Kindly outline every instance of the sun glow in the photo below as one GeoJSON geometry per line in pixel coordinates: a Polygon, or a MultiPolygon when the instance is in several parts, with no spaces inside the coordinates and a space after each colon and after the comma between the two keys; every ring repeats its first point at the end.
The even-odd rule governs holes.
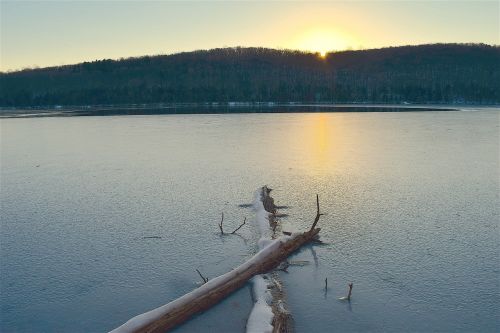
{"type": "Polygon", "coordinates": [[[348,49],[353,47],[356,43],[352,37],[333,30],[325,29],[312,29],[298,36],[293,42],[293,48],[307,51],[318,52],[322,58],[329,52],[348,49]]]}

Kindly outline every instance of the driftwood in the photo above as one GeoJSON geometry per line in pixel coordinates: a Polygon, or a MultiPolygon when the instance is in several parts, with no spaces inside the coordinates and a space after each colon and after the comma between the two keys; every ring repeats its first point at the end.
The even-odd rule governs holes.
{"type": "MultiPolygon", "coordinates": [[[[272,301],[270,305],[273,313],[272,327],[273,325],[272,333],[289,333],[293,332],[293,318],[290,312],[288,311],[286,301],[286,294],[282,287],[277,288],[271,288],[272,301]]],[[[264,209],[269,213],[268,217],[269,225],[272,231],[272,239],[276,239],[277,233],[282,232],[281,225],[279,222],[279,217],[286,217],[287,214],[278,213],[278,206],[274,203],[274,199],[270,195],[271,189],[264,185],[261,190],[261,199],[264,209]]],[[[288,273],[289,262],[285,260],[271,273],[274,277],[273,279],[275,287],[281,285],[279,274],[275,271],[281,271],[288,273]]],[[[290,233],[282,233],[288,236],[293,235],[290,233]]]]}
{"type": "MultiPolygon", "coordinates": [[[[163,333],[186,321],[194,315],[208,309],[222,300],[230,294],[243,286],[248,280],[256,275],[268,272],[275,268],[291,254],[317,237],[321,228],[315,228],[321,215],[319,211],[319,200],[317,196],[317,215],[312,227],[308,231],[288,237],[279,238],[241,265],[232,271],[207,282],[192,292],[181,297],[164,306],[134,318],[113,331],[114,333],[131,332],[146,332],[163,333]]],[[[268,200],[268,208],[275,210],[274,202],[268,200]]],[[[222,226],[223,217],[220,224],[221,233],[223,233],[222,226]]],[[[266,188],[268,195],[271,190],[266,188]]]]}

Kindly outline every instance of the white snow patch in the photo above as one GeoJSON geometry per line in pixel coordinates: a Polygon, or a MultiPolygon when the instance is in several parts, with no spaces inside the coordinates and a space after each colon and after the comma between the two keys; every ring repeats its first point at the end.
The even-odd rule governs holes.
{"type": "MultiPolygon", "coordinates": [[[[259,230],[261,237],[259,243],[261,243],[261,240],[267,239],[271,239],[271,231],[269,225],[269,213],[265,209],[263,203],[261,199],[261,190],[257,190],[255,196],[253,205],[256,212],[256,218],[257,226],[259,230]]],[[[263,248],[259,244],[259,249],[263,248]]]]}
{"type": "Polygon", "coordinates": [[[262,249],[268,246],[269,244],[273,242],[273,240],[271,239],[264,238],[260,238],[258,242],[259,249],[262,249]]]}
{"type": "MultiPolygon", "coordinates": [[[[262,277],[266,275],[259,275],[252,278],[253,286],[253,291],[255,302],[254,306],[247,321],[246,330],[247,333],[263,333],[272,332],[273,329],[272,322],[274,315],[271,308],[272,296],[268,288],[270,283],[262,277]]],[[[271,240],[271,233],[269,225],[269,212],[266,211],[263,204],[261,196],[261,190],[257,190],[255,194],[253,206],[256,212],[256,222],[261,236],[258,242],[258,246],[261,252],[268,249],[276,240],[271,240]]]]}
{"type": "Polygon", "coordinates": [[[255,304],[251,312],[247,322],[246,331],[248,333],[271,333],[273,329],[272,323],[273,317],[273,313],[270,305],[272,301],[272,296],[268,288],[269,286],[268,282],[263,277],[263,275],[258,275],[251,279],[254,286],[253,291],[255,300],[255,304]]]}

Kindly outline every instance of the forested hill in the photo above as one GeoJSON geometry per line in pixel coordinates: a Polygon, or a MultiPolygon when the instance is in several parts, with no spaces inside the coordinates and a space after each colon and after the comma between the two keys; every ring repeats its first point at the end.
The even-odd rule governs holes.
{"type": "Polygon", "coordinates": [[[434,44],[331,53],[323,58],[316,54],[297,51],[256,48],[227,48],[190,52],[161,56],[150,56],[117,60],[104,60],[65,66],[26,70],[0,74],[0,106],[88,105],[101,104],[213,102],[332,102],[341,103],[360,102],[383,103],[471,103],[500,104],[500,47],[496,46],[464,44],[434,44]]]}

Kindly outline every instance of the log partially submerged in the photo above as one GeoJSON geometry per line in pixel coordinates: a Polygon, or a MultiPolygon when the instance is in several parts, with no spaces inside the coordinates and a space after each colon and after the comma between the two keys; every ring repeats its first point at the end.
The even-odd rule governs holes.
{"type": "MultiPolygon", "coordinates": [[[[269,289],[272,296],[271,304],[270,304],[273,315],[272,322],[272,333],[288,333],[293,332],[293,318],[290,312],[288,311],[286,301],[286,291],[281,287],[282,285],[279,273],[276,271],[281,271],[288,272],[286,268],[290,265],[286,259],[270,274],[272,276],[273,286],[269,289]]],[[[272,239],[276,239],[276,235],[283,231],[279,222],[279,217],[285,216],[287,215],[278,213],[278,206],[276,206],[273,199],[269,193],[273,190],[263,185],[260,196],[264,210],[269,213],[268,218],[269,226],[273,232],[272,239]]],[[[292,235],[291,233],[287,233],[288,237],[292,235]]]]}
{"type": "MultiPolygon", "coordinates": [[[[230,294],[243,286],[250,278],[270,271],[275,268],[291,254],[317,237],[320,229],[315,227],[319,219],[319,200],[317,204],[318,210],[317,215],[312,228],[308,231],[288,236],[283,236],[274,240],[268,245],[244,263],[231,271],[208,281],[201,286],[189,293],[165,305],[131,319],[121,326],[112,331],[113,333],[148,332],[163,333],[184,322],[194,315],[208,309],[219,302],[230,294]]],[[[273,209],[270,204],[268,208],[273,209]]]]}

